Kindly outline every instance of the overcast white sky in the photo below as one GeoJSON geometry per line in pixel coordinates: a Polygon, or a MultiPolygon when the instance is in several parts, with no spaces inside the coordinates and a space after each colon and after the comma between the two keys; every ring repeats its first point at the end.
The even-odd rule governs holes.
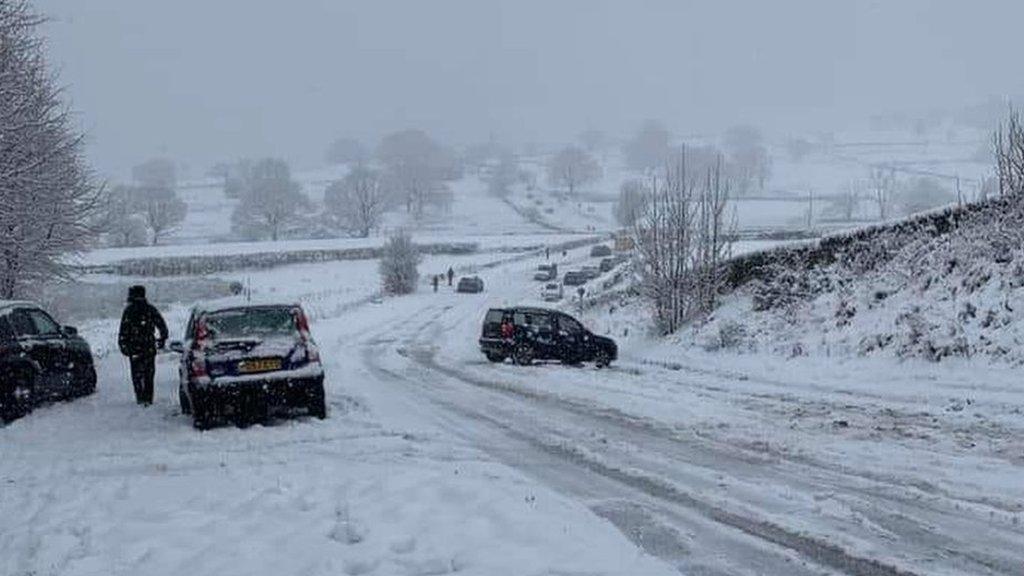
{"type": "Polygon", "coordinates": [[[1019,23],[1024,19],[1024,2],[1013,0],[968,1],[884,0],[571,1],[541,0],[361,1],[297,0],[270,2],[236,0],[35,0],[39,9],[55,19],[46,26],[51,52],[91,140],[91,154],[101,172],[116,176],[148,156],[165,154],[190,164],[197,173],[215,161],[251,155],[279,155],[301,165],[314,165],[333,136],[352,135],[373,142],[385,131],[419,126],[452,143],[486,139],[489,134],[512,141],[565,141],[589,126],[623,134],[647,117],[663,118],[676,132],[712,131],[744,120],[778,130],[837,124],[879,111],[955,106],[997,95],[1024,93],[1024,74],[1017,73],[1019,23]]]}

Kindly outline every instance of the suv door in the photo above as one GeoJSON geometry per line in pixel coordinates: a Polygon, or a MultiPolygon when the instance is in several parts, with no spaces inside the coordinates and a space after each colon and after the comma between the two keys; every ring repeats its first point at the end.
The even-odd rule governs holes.
{"type": "Polygon", "coordinates": [[[551,314],[538,311],[526,311],[514,313],[517,336],[525,340],[533,348],[534,359],[553,359],[558,358],[557,342],[554,322],[551,314]]]}
{"type": "Polygon", "coordinates": [[[581,361],[586,360],[584,337],[587,332],[578,321],[571,317],[565,314],[558,314],[558,331],[559,347],[561,354],[561,359],[568,361],[581,361]]]}
{"type": "Polygon", "coordinates": [[[35,385],[36,396],[40,398],[59,396],[68,391],[69,384],[67,370],[66,351],[63,337],[59,325],[43,311],[35,308],[19,308],[12,311],[8,318],[17,340],[22,350],[39,368],[35,385]]]}

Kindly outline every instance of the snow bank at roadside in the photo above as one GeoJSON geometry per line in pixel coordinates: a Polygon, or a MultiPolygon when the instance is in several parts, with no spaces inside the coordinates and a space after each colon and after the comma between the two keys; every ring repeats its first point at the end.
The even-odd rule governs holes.
{"type": "Polygon", "coordinates": [[[752,281],[727,297],[710,320],[689,330],[690,341],[711,349],[762,350],[784,355],[858,356],[881,355],[937,361],[947,358],[981,356],[1014,364],[1024,363],[1024,201],[1012,198],[926,216],[871,233],[862,239],[851,238],[832,253],[793,251],[789,260],[785,249],[778,249],[752,281]]]}

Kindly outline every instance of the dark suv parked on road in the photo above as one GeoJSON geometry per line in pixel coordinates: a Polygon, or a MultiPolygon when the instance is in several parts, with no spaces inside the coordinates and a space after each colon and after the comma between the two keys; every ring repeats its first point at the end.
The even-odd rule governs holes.
{"type": "Polygon", "coordinates": [[[594,334],[582,326],[579,321],[562,312],[540,308],[519,307],[504,309],[491,309],[486,313],[479,343],[482,351],[491,362],[502,362],[507,358],[520,365],[529,365],[535,360],[556,360],[569,364],[593,361],[598,367],[605,367],[617,358],[617,346],[612,339],[594,334]]]}
{"type": "Polygon", "coordinates": [[[0,421],[9,421],[25,414],[36,404],[46,400],[71,398],[90,394],[96,390],[96,376],[90,347],[73,326],[60,326],[47,312],[31,302],[0,301],[0,421]]]}
{"type": "Polygon", "coordinates": [[[188,321],[183,342],[171,342],[172,350],[181,353],[179,397],[183,414],[192,414],[194,426],[201,429],[208,427],[219,416],[233,416],[237,422],[246,422],[266,416],[270,408],[279,406],[307,408],[310,414],[318,418],[326,417],[324,374],[317,346],[311,336],[305,314],[299,304],[254,304],[244,303],[195,308],[188,321]]]}

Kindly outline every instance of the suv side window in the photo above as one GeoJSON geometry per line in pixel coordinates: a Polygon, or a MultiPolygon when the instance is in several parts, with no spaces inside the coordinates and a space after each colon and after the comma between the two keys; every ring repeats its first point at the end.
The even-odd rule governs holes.
{"type": "Polygon", "coordinates": [[[516,312],[514,316],[514,321],[517,326],[522,326],[531,331],[551,331],[553,327],[550,315],[541,313],[529,312],[516,312]]]}
{"type": "Polygon", "coordinates": [[[559,325],[561,329],[571,334],[575,335],[583,333],[584,329],[580,323],[571,317],[564,315],[559,315],[559,325]]]}
{"type": "Polygon", "coordinates": [[[27,313],[36,330],[37,335],[44,337],[52,337],[61,335],[60,325],[53,320],[46,312],[36,309],[28,309],[27,313]]]}
{"type": "Polygon", "coordinates": [[[8,317],[12,330],[17,338],[30,338],[38,335],[37,328],[25,309],[14,309],[8,317]]]}
{"type": "Polygon", "coordinates": [[[190,340],[194,338],[194,333],[193,335],[195,320],[195,311],[191,311],[185,330],[184,336],[184,340],[190,340]]]}
{"type": "Polygon", "coordinates": [[[9,343],[15,340],[15,335],[6,316],[0,316],[0,343],[9,343]]]}

